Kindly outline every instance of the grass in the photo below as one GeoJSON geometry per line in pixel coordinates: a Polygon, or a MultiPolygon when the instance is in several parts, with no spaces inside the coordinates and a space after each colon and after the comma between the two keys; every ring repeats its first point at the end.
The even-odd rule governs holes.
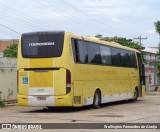
{"type": "Polygon", "coordinates": [[[5,107],[6,104],[4,98],[2,101],[2,96],[1,98],[2,92],[0,90],[0,107],[5,107]]]}

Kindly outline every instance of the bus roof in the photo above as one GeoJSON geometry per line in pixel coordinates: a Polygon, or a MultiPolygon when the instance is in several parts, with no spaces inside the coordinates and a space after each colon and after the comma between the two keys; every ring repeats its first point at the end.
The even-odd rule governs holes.
{"type": "Polygon", "coordinates": [[[37,31],[39,32],[35,32],[23,33],[22,36],[27,35],[43,34],[50,33],[48,34],[57,33],[65,33],[69,34],[71,38],[75,38],[84,40],[93,42],[102,44],[110,46],[119,48],[133,51],[140,52],[138,50],[124,46],[120,45],[119,43],[106,41],[96,37],[88,37],[75,34],[71,32],[65,31],[37,31]]]}
{"type": "Polygon", "coordinates": [[[91,36],[88,37],[82,36],[69,32],[64,32],[70,34],[71,38],[74,38],[84,40],[93,42],[102,44],[110,46],[119,48],[128,50],[133,51],[140,52],[138,50],[124,46],[123,46],[120,44],[119,43],[106,41],[96,37],[89,37],[91,36]]]}
{"type": "Polygon", "coordinates": [[[23,33],[22,36],[25,35],[32,35],[43,34],[47,34],[60,33],[65,33],[65,31],[36,31],[38,32],[33,32],[23,33]]]}

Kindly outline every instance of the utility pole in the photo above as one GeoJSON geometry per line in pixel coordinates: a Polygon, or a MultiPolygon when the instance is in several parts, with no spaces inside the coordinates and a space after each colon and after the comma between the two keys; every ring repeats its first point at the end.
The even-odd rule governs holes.
{"type": "Polygon", "coordinates": [[[139,44],[142,45],[141,41],[144,39],[147,39],[147,37],[144,38],[140,36],[138,38],[134,37],[134,39],[138,39],[139,40],[139,44]]]}

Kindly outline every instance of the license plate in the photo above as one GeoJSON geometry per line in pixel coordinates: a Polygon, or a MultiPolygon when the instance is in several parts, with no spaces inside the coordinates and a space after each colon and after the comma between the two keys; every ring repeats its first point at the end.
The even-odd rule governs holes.
{"type": "Polygon", "coordinates": [[[46,100],[46,97],[37,97],[37,100],[46,100]]]}

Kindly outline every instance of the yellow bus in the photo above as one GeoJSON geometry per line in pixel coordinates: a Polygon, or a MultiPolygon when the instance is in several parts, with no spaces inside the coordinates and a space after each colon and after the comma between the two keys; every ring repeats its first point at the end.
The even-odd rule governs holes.
{"type": "Polygon", "coordinates": [[[82,106],[91,105],[95,108],[99,108],[100,104],[117,101],[124,100],[137,100],[138,97],[143,97],[144,93],[145,87],[144,65],[142,64],[141,55],[137,50],[122,46],[117,43],[109,42],[94,38],[88,37],[84,37],[71,33],[63,31],[51,31],[49,32],[38,32],[26,33],[22,34],[20,42],[18,49],[18,104],[22,106],[44,106],[48,107],[57,106],[69,106],[78,107],[82,106]]]}

